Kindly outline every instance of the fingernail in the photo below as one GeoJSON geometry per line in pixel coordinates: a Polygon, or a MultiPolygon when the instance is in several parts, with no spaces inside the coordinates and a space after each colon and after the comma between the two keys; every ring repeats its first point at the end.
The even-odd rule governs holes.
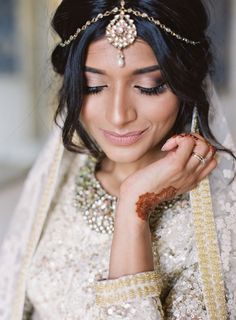
{"type": "Polygon", "coordinates": [[[162,146],[161,151],[166,151],[167,150],[167,146],[170,139],[168,140],[167,140],[165,144],[162,146]]]}
{"type": "Polygon", "coordinates": [[[167,141],[166,139],[166,141],[162,147],[161,150],[164,151],[166,150],[166,146],[170,140],[169,138],[167,141]]]}
{"type": "Polygon", "coordinates": [[[169,143],[172,141],[172,138],[169,138],[162,147],[161,149],[162,151],[166,151],[168,148],[169,143]]]}

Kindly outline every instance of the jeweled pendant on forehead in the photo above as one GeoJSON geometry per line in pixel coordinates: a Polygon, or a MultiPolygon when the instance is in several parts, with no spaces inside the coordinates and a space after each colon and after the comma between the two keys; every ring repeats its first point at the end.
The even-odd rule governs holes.
{"type": "Polygon", "coordinates": [[[121,51],[118,56],[118,66],[122,68],[123,67],[125,66],[125,57],[122,51],[121,51]]]}
{"type": "Polygon", "coordinates": [[[130,17],[130,15],[125,14],[125,12],[121,9],[120,13],[116,15],[112,21],[109,24],[106,29],[106,35],[107,39],[109,42],[111,44],[116,48],[120,50],[120,52],[118,56],[118,66],[120,67],[124,67],[125,65],[125,57],[122,51],[121,50],[127,47],[133,43],[137,37],[137,30],[133,20],[130,17]]]}

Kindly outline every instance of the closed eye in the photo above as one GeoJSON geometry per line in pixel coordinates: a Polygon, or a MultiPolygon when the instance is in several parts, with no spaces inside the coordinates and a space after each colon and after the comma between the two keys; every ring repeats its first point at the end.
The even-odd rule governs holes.
{"type": "MultiPolygon", "coordinates": [[[[165,92],[166,91],[168,87],[166,83],[163,83],[155,87],[149,88],[147,88],[139,86],[133,86],[138,89],[140,89],[139,90],[141,94],[150,95],[159,95],[165,92]]],[[[108,86],[106,85],[102,85],[104,86],[96,86],[92,87],[86,86],[85,89],[85,94],[89,95],[90,94],[97,94],[103,91],[104,88],[108,86]]]]}
{"type": "Polygon", "coordinates": [[[135,88],[139,89],[141,94],[150,95],[159,95],[163,93],[167,90],[167,84],[165,83],[163,83],[155,87],[150,88],[146,88],[139,86],[135,86],[135,88]]]}
{"type": "Polygon", "coordinates": [[[86,86],[85,89],[85,94],[97,94],[101,92],[105,87],[108,87],[105,85],[103,86],[98,86],[92,87],[86,86]]]}

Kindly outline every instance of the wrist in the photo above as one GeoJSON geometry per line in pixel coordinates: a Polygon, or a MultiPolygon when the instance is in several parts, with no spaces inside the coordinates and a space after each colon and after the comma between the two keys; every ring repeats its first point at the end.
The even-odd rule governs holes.
{"type": "Polygon", "coordinates": [[[142,232],[140,231],[145,231],[149,230],[149,222],[148,220],[144,220],[139,217],[136,211],[136,199],[130,200],[131,199],[126,199],[122,198],[124,199],[119,199],[115,215],[115,226],[121,225],[123,229],[124,228],[132,228],[133,231],[142,232]]]}

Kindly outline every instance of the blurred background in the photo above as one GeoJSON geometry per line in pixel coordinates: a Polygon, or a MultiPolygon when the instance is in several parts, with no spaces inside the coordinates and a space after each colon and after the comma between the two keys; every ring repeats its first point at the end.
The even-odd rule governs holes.
{"type": "MultiPolygon", "coordinates": [[[[47,137],[51,129],[53,115],[56,105],[56,94],[59,83],[59,79],[53,74],[50,62],[50,54],[56,39],[50,29],[50,23],[53,13],[60,0],[42,0],[38,1],[26,0],[0,0],[0,139],[0,243],[6,232],[11,216],[20,194],[24,179],[47,137]]],[[[214,81],[224,107],[224,112],[230,126],[234,141],[236,142],[236,110],[235,106],[236,96],[236,0],[211,0],[211,26],[208,33],[213,37],[216,56],[216,67],[214,81]]]]}

